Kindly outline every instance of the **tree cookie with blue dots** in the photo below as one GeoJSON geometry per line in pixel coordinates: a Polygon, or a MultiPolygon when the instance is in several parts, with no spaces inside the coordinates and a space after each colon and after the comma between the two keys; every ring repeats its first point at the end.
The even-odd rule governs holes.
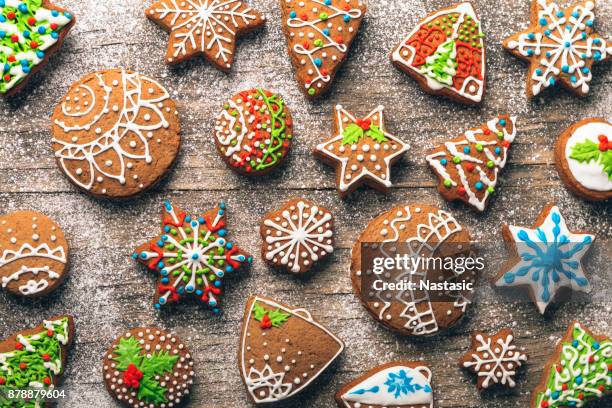
{"type": "Polygon", "coordinates": [[[591,289],[590,284],[585,275],[582,260],[595,239],[594,235],[570,231],[557,206],[549,204],[542,211],[537,219],[533,228],[527,228],[509,225],[504,225],[502,231],[503,237],[512,255],[502,268],[494,282],[497,287],[527,287],[533,300],[541,314],[544,314],[549,305],[561,294],[561,290],[569,290],[589,293],[591,289]]]}
{"type": "Polygon", "coordinates": [[[158,309],[180,302],[186,297],[198,299],[216,314],[220,313],[220,303],[223,291],[223,281],[226,275],[232,275],[252,263],[252,257],[227,239],[226,218],[226,206],[223,202],[216,208],[201,215],[189,215],[166,201],[163,205],[162,222],[162,234],[153,240],[138,247],[132,256],[133,259],[145,265],[152,271],[158,274],[158,280],[154,306],[158,309]]]}
{"type": "Polygon", "coordinates": [[[51,56],[59,50],[66,36],[75,23],[75,19],[73,15],[62,8],[52,5],[48,0],[0,0],[0,95],[9,96],[16,93],[23,88],[32,75],[43,67],[51,56]]]}
{"type": "Polygon", "coordinates": [[[449,201],[460,200],[472,206],[480,211],[484,211],[495,190],[500,172],[506,165],[511,144],[514,140],[516,133],[516,118],[504,115],[493,119],[476,128],[467,131],[461,136],[445,143],[433,149],[426,159],[429,165],[437,176],[439,181],[438,190],[443,197],[449,201]]]}
{"type": "Polygon", "coordinates": [[[287,39],[289,53],[296,72],[296,79],[305,95],[312,99],[322,96],[328,91],[338,70],[347,57],[349,49],[359,29],[366,11],[366,6],[364,0],[280,0],[283,26],[283,30],[287,39]]]}
{"type": "Polygon", "coordinates": [[[504,48],[514,55],[528,62],[529,66],[527,81],[527,96],[531,98],[541,93],[544,89],[553,87],[558,83],[579,96],[584,96],[588,94],[593,76],[591,69],[594,64],[608,59],[612,53],[612,47],[607,41],[594,31],[595,15],[595,3],[590,0],[578,2],[563,10],[555,3],[548,0],[533,0],[531,7],[531,20],[529,28],[513,35],[503,41],[504,48]]]}

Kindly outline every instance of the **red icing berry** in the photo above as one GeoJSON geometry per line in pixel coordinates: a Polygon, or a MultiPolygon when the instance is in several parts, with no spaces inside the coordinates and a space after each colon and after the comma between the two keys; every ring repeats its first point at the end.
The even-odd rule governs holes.
{"type": "Polygon", "coordinates": [[[52,23],[51,22],[50,27],[52,30],[56,30],[58,28],[58,24],[54,23],[52,23]]]}
{"type": "Polygon", "coordinates": [[[16,43],[20,40],[19,39],[18,35],[15,34],[11,36],[11,41],[15,43],[16,43]]]}
{"type": "Polygon", "coordinates": [[[371,125],[371,120],[369,119],[359,119],[355,122],[359,126],[365,131],[369,130],[371,125]]]}
{"type": "Polygon", "coordinates": [[[589,356],[589,363],[593,363],[595,360],[593,355],[589,356]]]}
{"type": "Polygon", "coordinates": [[[51,379],[49,377],[45,377],[43,381],[45,385],[50,385],[51,383],[51,379]]]}
{"type": "Polygon", "coordinates": [[[585,394],[581,393],[577,395],[578,399],[582,400],[584,399],[584,395],[585,394]]]}
{"type": "Polygon", "coordinates": [[[27,23],[31,26],[35,25],[36,23],[36,22],[35,18],[31,17],[29,19],[28,17],[27,23]]]}
{"type": "Polygon", "coordinates": [[[603,392],[605,389],[606,388],[602,385],[601,384],[598,388],[599,391],[603,392]]]}
{"type": "Polygon", "coordinates": [[[608,370],[611,371],[612,371],[612,363],[610,364],[608,364],[608,370]]]}
{"type": "Polygon", "coordinates": [[[598,141],[603,142],[605,141],[607,144],[608,140],[607,136],[603,135],[604,134],[598,136],[598,141]]]}
{"type": "Polygon", "coordinates": [[[35,41],[33,41],[30,43],[30,47],[34,49],[37,48],[38,48],[39,44],[35,41]]]}
{"type": "Polygon", "coordinates": [[[8,58],[9,63],[10,62],[14,62],[16,61],[16,57],[14,55],[10,55],[8,58]]]}
{"type": "Polygon", "coordinates": [[[7,82],[9,82],[11,78],[12,77],[8,74],[6,74],[3,79],[7,82]]]}
{"type": "Polygon", "coordinates": [[[260,323],[260,327],[263,329],[268,329],[272,327],[272,323],[268,315],[269,314],[265,314],[260,323]]]}
{"type": "Polygon", "coordinates": [[[543,408],[548,408],[549,405],[547,401],[542,401],[541,406],[543,408]]]}
{"type": "Polygon", "coordinates": [[[1,377],[0,378],[0,385],[4,385],[6,382],[5,378],[1,377]]]}
{"type": "Polygon", "coordinates": [[[42,357],[43,360],[47,362],[50,361],[50,355],[48,354],[43,354],[42,357]]]}
{"type": "Polygon", "coordinates": [[[338,44],[343,44],[343,40],[342,36],[338,35],[335,40],[338,44]]]}
{"type": "Polygon", "coordinates": [[[308,21],[308,16],[307,14],[303,14],[301,17],[302,20],[304,21],[308,21]]]}
{"type": "Polygon", "coordinates": [[[47,332],[47,336],[49,337],[53,337],[54,333],[55,332],[51,329],[48,329],[47,332]]]}
{"type": "Polygon", "coordinates": [[[25,363],[21,363],[20,362],[19,367],[22,370],[26,370],[27,368],[27,364],[25,363]]]}
{"type": "Polygon", "coordinates": [[[508,148],[510,146],[511,142],[507,140],[505,140],[502,142],[502,146],[506,148],[508,148]]]}
{"type": "Polygon", "coordinates": [[[464,187],[459,187],[457,191],[459,195],[463,195],[462,196],[466,194],[466,191],[464,187]]]}
{"type": "Polygon", "coordinates": [[[483,130],[484,134],[486,135],[490,135],[491,133],[491,131],[487,128],[483,130]]]}
{"type": "Polygon", "coordinates": [[[465,164],[465,168],[470,172],[472,172],[474,170],[474,166],[473,164],[468,162],[468,163],[465,164]]]}
{"type": "Polygon", "coordinates": [[[566,391],[568,389],[568,385],[564,383],[561,387],[563,391],[566,391]]]}
{"type": "Polygon", "coordinates": [[[599,143],[599,149],[601,152],[605,152],[610,148],[610,144],[606,141],[603,141],[599,143]]]}
{"type": "Polygon", "coordinates": [[[15,12],[11,12],[13,11],[7,13],[7,18],[12,20],[16,18],[16,16],[15,12]]]}
{"type": "Polygon", "coordinates": [[[346,11],[350,11],[350,7],[348,4],[344,6],[344,10],[346,11]]]}
{"type": "Polygon", "coordinates": [[[131,363],[123,374],[123,381],[125,385],[131,388],[136,388],[136,389],[140,387],[140,381],[143,377],[143,373],[132,363],[131,363]]]}
{"type": "Polygon", "coordinates": [[[304,42],[303,45],[303,46],[307,51],[310,47],[310,46],[308,42],[304,42]]]}
{"type": "Polygon", "coordinates": [[[556,366],[556,371],[559,373],[561,373],[562,369],[562,367],[560,366],[556,366]]]}
{"type": "Polygon", "coordinates": [[[16,343],[15,348],[15,349],[20,350],[24,349],[23,348],[23,344],[19,343],[16,343]]]}

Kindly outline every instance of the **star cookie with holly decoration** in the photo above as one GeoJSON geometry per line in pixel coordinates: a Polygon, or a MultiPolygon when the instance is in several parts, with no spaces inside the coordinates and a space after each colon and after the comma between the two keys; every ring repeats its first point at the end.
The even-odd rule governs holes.
{"type": "Polygon", "coordinates": [[[612,45],[594,31],[595,15],[595,4],[592,0],[580,1],[563,10],[555,3],[548,0],[533,0],[531,7],[531,20],[529,28],[511,36],[503,41],[504,48],[514,55],[528,62],[529,66],[527,81],[527,96],[531,98],[541,93],[544,89],[552,87],[559,83],[577,95],[584,96],[588,94],[592,77],[592,65],[608,59],[612,53],[612,45]]]}
{"type": "Polygon", "coordinates": [[[334,124],[334,136],[316,146],[314,154],[325,163],[336,168],[336,185],[342,199],[361,186],[366,185],[385,192],[392,186],[390,178],[390,167],[400,159],[403,154],[409,150],[409,145],[387,132],[384,119],[384,107],[380,106],[363,118],[358,118],[338,104],[335,109],[334,124]]]}
{"type": "Polygon", "coordinates": [[[489,336],[481,332],[476,332],[472,334],[471,341],[471,349],[462,358],[459,363],[460,367],[465,369],[477,375],[477,387],[481,391],[498,384],[512,388],[516,387],[515,377],[518,368],[522,366],[527,360],[527,355],[520,350],[514,343],[514,335],[512,329],[502,329],[496,334],[489,336]]]}
{"type": "Polygon", "coordinates": [[[239,348],[238,362],[242,378],[251,400],[258,404],[282,401],[300,392],[316,379],[340,354],[344,349],[344,343],[320,323],[314,319],[308,311],[302,308],[293,308],[261,296],[251,296],[246,305],[239,348]]]}
{"type": "Polygon", "coordinates": [[[146,10],[145,15],[170,33],[170,38],[165,60],[167,64],[177,64],[198,55],[202,55],[217,68],[224,71],[229,71],[232,67],[237,38],[265,24],[265,17],[255,10],[248,6],[247,2],[239,0],[162,0],[155,3],[146,10]]]}
{"type": "Polygon", "coordinates": [[[159,274],[155,302],[155,308],[159,309],[164,306],[176,303],[187,297],[196,298],[206,305],[217,315],[220,311],[220,302],[223,286],[222,282],[226,275],[230,275],[251,264],[253,258],[227,239],[226,220],[226,206],[223,202],[216,208],[201,215],[189,215],[167,201],[163,203],[162,226],[162,234],[153,240],[140,246],[131,257],[159,274]]]}
{"type": "Polygon", "coordinates": [[[351,44],[358,32],[366,11],[366,3],[362,0],[280,0],[283,25],[283,30],[287,39],[290,57],[296,72],[296,79],[305,95],[312,99],[322,96],[328,91],[337,72],[347,57],[351,44]]]}
{"type": "Polygon", "coordinates": [[[547,363],[542,374],[541,380],[532,393],[531,408],[601,407],[610,406],[601,399],[612,394],[612,342],[609,337],[594,335],[588,329],[578,322],[573,322],[568,328],[564,336],[560,341],[547,363]],[[600,404],[594,402],[602,400],[600,404]]]}
{"type": "Polygon", "coordinates": [[[167,407],[178,406],[186,400],[190,393],[194,376],[193,359],[187,347],[177,336],[156,328],[146,328],[142,327],[130,330],[115,340],[103,358],[103,376],[108,392],[124,406],[136,408],[141,407],[167,407]]]}
{"type": "Polygon", "coordinates": [[[1,0],[0,5],[0,95],[10,96],[22,89],[33,74],[43,68],[52,54],[58,52],[66,36],[75,23],[75,19],[73,15],[62,8],[55,6],[48,0],[1,0]]]}
{"type": "Polygon", "coordinates": [[[591,288],[583,270],[582,259],[595,239],[594,235],[571,232],[568,227],[557,206],[549,204],[542,211],[537,219],[533,228],[504,225],[502,231],[502,235],[512,253],[511,257],[504,265],[494,281],[497,287],[525,286],[529,288],[530,294],[540,313],[544,313],[561,288],[588,293],[591,288]]]}
{"type": "Polygon", "coordinates": [[[35,398],[25,401],[17,396],[10,399],[5,391],[30,389],[51,390],[57,387],[65,371],[66,359],[68,350],[72,343],[75,331],[72,316],[59,316],[45,320],[38,327],[17,332],[0,343],[0,406],[22,408],[48,406],[45,400],[35,398]]]}

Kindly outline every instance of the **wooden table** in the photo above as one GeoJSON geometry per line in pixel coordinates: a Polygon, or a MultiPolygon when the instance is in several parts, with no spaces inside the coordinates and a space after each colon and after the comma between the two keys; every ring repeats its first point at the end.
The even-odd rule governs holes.
{"type": "MultiPolygon", "coordinates": [[[[348,347],[338,363],[286,407],[331,407],[338,387],[376,364],[395,359],[424,359],[432,365],[437,407],[525,407],[553,345],[573,319],[578,319],[595,331],[612,335],[610,244],[612,233],[612,205],[587,203],[568,194],[553,166],[553,145],[560,132],[575,121],[589,116],[612,117],[612,70],[603,63],[595,68],[591,96],[582,100],[560,90],[530,102],[525,97],[526,66],[502,50],[500,40],[528,24],[529,0],[476,0],[488,41],[489,84],[485,104],[479,108],[466,107],[424,94],[411,79],[388,63],[388,52],[426,12],[448,5],[450,1],[372,0],[362,29],[329,97],[309,104],[297,88],[281,32],[278,0],[258,0],[253,3],[270,18],[266,28],[241,41],[232,74],[220,73],[200,58],[170,69],[163,62],[168,35],[143,17],[147,0],[65,0],[57,2],[77,14],[77,23],[59,56],[16,98],[0,103],[0,202],[4,212],[29,208],[44,212],[60,223],[71,241],[71,271],[69,280],[50,297],[32,302],[0,293],[0,337],[59,313],[71,313],[76,319],[77,337],[63,382],[69,394],[62,407],[107,407],[116,405],[104,389],[101,374],[101,356],[118,333],[137,325],[160,326],[174,331],[190,345],[197,363],[197,376],[190,407],[249,407],[236,364],[237,345],[244,304],[249,294],[261,293],[293,305],[306,307],[345,341],[348,347]],[[348,272],[349,250],[359,233],[373,217],[400,203],[427,203],[451,210],[480,242],[498,241],[502,222],[530,226],[546,202],[557,202],[571,227],[590,231],[600,236],[586,267],[595,290],[593,303],[567,303],[543,318],[532,304],[509,302],[484,282],[466,319],[448,334],[416,342],[393,334],[374,322],[353,295],[348,272]],[[155,189],[136,199],[120,202],[94,199],[76,190],[57,169],[50,147],[49,114],[72,82],[95,70],[123,66],[159,79],[179,102],[184,142],[177,166],[155,189]],[[257,257],[251,270],[228,283],[223,317],[216,318],[203,308],[191,303],[168,313],[153,310],[154,277],[129,258],[136,245],[157,235],[163,198],[191,212],[201,212],[224,200],[228,206],[230,237],[257,257]],[[249,180],[230,171],[216,153],[212,138],[214,118],[224,101],[234,92],[260,85],[282,93],[294,114],[296,142],[286,167],[264,180],[249,180]],[[434,145],[504,111],[519,116],[519,132],[496,197],[484,214],[477,214],[463,205],[446,203],[437,195],[435,179],[425,164],[424,153],[434,145]],[[412,144],[412,149],[394,169],[395,188],[387,195],[364,189],[343,202],[335,191],[333,171],[312,158],[312,146],[330,134],[332,107],[339,103],[363,115],[379,104],[386,105],[389,130],[412,144]],[[330,262],[303,280],[267,268],[259,257],[260,241],[257,231],[261,215],[297,195],[310,199],[333,210],[337,221],[337,249],[330,262]],[[477,328],[490,332],[511,326],[531,357],[514,390],[478,394],[471,376],[457,369],[457,358],[468,349],[469,333],[477,328]]],[[[599,0],[598,31],[612,39],[612,2],[599,0]]],[[[487,278],[494,275],[505,256],[490,253],[487,278]]]]}

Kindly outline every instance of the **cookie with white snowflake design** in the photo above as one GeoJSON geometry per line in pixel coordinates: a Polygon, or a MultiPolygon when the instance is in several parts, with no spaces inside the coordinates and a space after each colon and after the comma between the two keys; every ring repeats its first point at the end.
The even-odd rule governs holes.
{"type": "Polygon", "coordinates": [[[278,210],[267,214],[261,222],[260,233],[263,241],[262,248],[262,258],[271,266],[286,269],[289,273],[299,274],[308,272],[316,263],[321,261],[334,251],[334,220],[330,211],[308,200],[300,198],[289,201],[278,210]]]}
{"type": "Polygon", "coordinates": [[[220,303],[223,291],[223,280],[229,275],[235,274],[252,263],[252,257],[227,238],[228,232],[226,224],[226,203],[221,203],[218,207],[199,215],[190,215],[166,201],[163,204],[161,235],[137,248],[132,255],[133,259],[147,266],[149,270],[159,274],[154,304],[157,309],[180,302],[186,298],[198,299],[215,314],[220,313],[220,303]]]}
{"type": "Polygon", "coordinates": [[[463,2],[431,13],[419,22],[394,50],[391,55],[391,60],[395,66],[415,79],[426,92],[436,95],[442,95],[459,102],[467,104],[481,104],[485,92],[486,80],[486,55],[484,37],[481,23],[471,3],[463,2]]]}
{"type": "Polygon", "coordinates": [[[308,310],[301,308],[294,308],[262,296],[251,296],[246,304],[238,355],[238,365],[250,399],[257,404],[277,402],[291,398],[312,383],[340,354],[344,349],[344,343],[323,325],[314,319],[308,310]]]}
{"type": "Polygon", "coordinates": [[[511,329],[502,329],[496,334],[489,336],[482,332],[474,332],[471,337],[471,349],[462,358],[459,363],[459,366],[477,375],[477,386],[480,391],[487,389],[497,384],[511,388],[516,387],[515,377],[519,368],[527,361],[528,357],[523,351],[516,346],[514,334],[511,329]]]}
{"type": "Polygon", "coordinates": [[[0,343],[0,406],[9,408],[54,407],[51,401],[40,398],[38,393],[33,399],[25,400],[19,397],[9,398],[7,390],[21,390],[32,389],[50,391],[58,386],[65,371],[68,351],[72,344],[75,334],[75,329],[72,317],[68,316],[56,316],[44,321],[36,327],[19,331],[11,335],[0,343]]]}
{"type": "Polygon", "coordinates": [[[473,287],[477,280],[480,270],[476,268],[453,268],[455,258],[475,258],[471,246],[470,233],[450,213],[427,205],[402,205],[385,212],[370,222],[360,235],[352,248],[350,269],[353,290],[371,316],[386,328],[407,336],[428,336],[442,332],[455,325],[461,320],[471,302],[473,287]],[[375,273],[373,258],[380,258],[385,263],[398,257],[417,260],[416,264],[395,266],[375,273]],[[450,266],[445,267],[435,259],[453,260],[450,266]],[[430,283],[446,284],[447,288],[435,286],[430,283]]]}
{"type": "Polygon", "coordinates": [[[572,290],[586,293],[590,293],[591,287],[583,268],[582,260],[595,239],[594,235],[570,231],[558,207],[553,204],[547,204],[536,220],[533,228],[528,228],[509,225],[504,225],[502,229],[502,235],[511,253],[510,257],[494,280],[494,284],[498,287],[527,287],[533,300],[542,315],[548,307],[562,291],[572,290]]]}
{"type": "Polygon", "coordinates": [[[305,95],[311,99],[324,95],[329,89],[337,72],[347,57],[351,45],[358,32],[366,12],[365,0],[280,0],[283,28],[287,40],[289,54],[296,72],[295,77],[305,95]]]}
{"type": "Polygon", "coordinates": [[[603,398],[612,394],[612,340],[607,336],[595,335],[579,322],[572,322],[550,357],[544,369],[539,383],[531,394],[532,398],[530,408],[548,408],[599,407],[610,406],[604,402],[603,398]]]}
{"type": "Polygon", "coordinates": [[[341,106],[336,105],[334,115],[334,136],[317,145],[314,151],[314,155],[326,164],[336,169],[336,180],[337,190],[342,198],[364,185],[386,192],[392,187],[391,178],[391,166],[401,158],[403,154],[409,150],[409,145],[386,131],[383,105],[378,107],[363,118],[356,117],[341,106]]]}
{"type": "Polygon", "coordinates": [[[595,201],[612,199],[612,124],[604,119],[596,118],[589,118],[577,122],[561,134],[557,141],[555,149],[555,159],[556,167],[561,178],[571,192],[585,199],[595,201]]]}
{"type": "Polygon", "coordinates": [[[432,385],[432,372],[426,363],[398,361],[385,364],[376,367],[342,387],[334,396],[339,408],[361,408],[365,407],[378,408],[386,407],[401,408],[433,408],[434,400],[432,385]]]}
{"type": "Polygon", "coordinates": [[[165,59],[166,64],[177,64],[199,55],[203,56],[218,69],[229,72],[233,64],[237,38],[244,35],[264,25],[266,20],[262,14],[249,6],[248,2],[240,0],[211,1],[207,0],[161,0],[150,6],[145,12],[145,16],[170,33],[170,37],[165,59]]]}
{"type": "Polygon", "coordinates": [[[10,96],[20,91],[34,74],[45,66],[51,56],[59,51],[68,33],[77,21],[73,14],[60,7],[54,5],[48,0],[29,1],[17,0],[5,0],[0,2],[0,96],[10,96]]]}
{"type": "Polygon", "coordinates": [[[584,0],[576,2],[563,10],[557,4],[549,0],[532,0],[530,24],[529,28],[513,35],[503,41],[504,48],[514,55],[529,63],[527,78],[527,96],[531,98],[538,95],[545,89],[554,87],[558,83],[579,96],[584,96],[588,94],[593,76],[592,65],[609,59],[612,54],[612,45],[594,31],[595,15],[595,3],[591,0],[584,0]]]}
{"type": "Polygon", "coordinates": [[[219,154],[232,170],[245,175],[260,176],[268,173],[283,163],[291,147],[293,136],[293,123],[289,109],[281,96],[260,88],[256,88],[237,93],[223,105],[223,109],[216,119],[215,124],[215,143],[219,154]]]}
{"type": "Polygon", "coordinates": [[[116,339],[103,358],[102,367],[103,378],[108,392],[124,406],[136,408],[141,407],[166,407],[179,406],[188,398],[193,382],[194,374],[193,359],[186,345],[176,336],[160,329],[139,327],[132,329],[116,339]]]}
{"type": "Polygon", "coordinates": [[[57,288],[66,279],[68,272],[68,244],[60,227],[51,219],[45,215],[34,211],[17,211],[0,217],[0,278],[1,288],[19,296],[30,297],[44,296],[57,288]]]}
{"type": "Polygon", "coordinates": [[[122,198],[134,196],[153,186],[170,168],[177,157],[180,146],[180,126],[176,105],[162,85],[148,77],[122,68],[91,73],[72,85],[66,95],[56,107],[52,117],[52,146],[58,166],[73,184],[92,195],[111,198],[122,198]]]}

